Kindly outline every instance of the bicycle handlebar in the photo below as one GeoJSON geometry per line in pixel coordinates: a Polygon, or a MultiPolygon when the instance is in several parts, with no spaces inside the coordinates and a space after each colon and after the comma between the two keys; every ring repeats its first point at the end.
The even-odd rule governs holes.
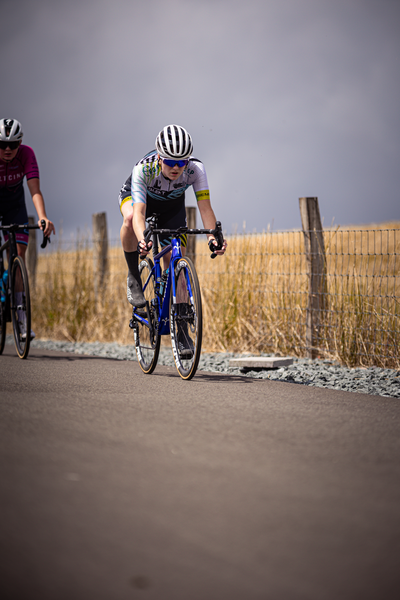
{"type": "Polygon", "coordinates": [[[6,226],[0,225],[0,230],[5,230],[15,232],[20,230],[33,229],[41,229],[43,232],[43,239],[41,244],[41,248],[45,249],[47,243],[51,243],[50,237],[44,235],[44,230],[46,225],[45,220],[41,219],[41,226],[37,225],[27,225],[13,224],[6,226]]]}
{"type": "Polygon", "coordinates": [[[215,229],[191,229],[187,227],[182,227],[175,229],[167,229],[154,227],[154,222],[149,221],[149,226],[144,231],[144,240],[147,246],[153,234],[169,235],[170,234],[188,234],[192,235],[199,234],[210,234],[214,236],[217,243],[216,245],[213,240],[209,240],[209,247],[212,252],[211,257],[213,259],[218,255],[214,252],[221,249],[224,243],[224,239],[222,231],[221,222],[217,220],[215,229]]]}

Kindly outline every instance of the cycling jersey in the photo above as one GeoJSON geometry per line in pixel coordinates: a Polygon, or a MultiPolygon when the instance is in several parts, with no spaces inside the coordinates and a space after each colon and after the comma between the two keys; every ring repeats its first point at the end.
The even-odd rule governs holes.
{"type": "MultiPolygon", "coordinates": [[[[186,225],[185,192],[192,185],[197,201],[210,198],[206,172],[203,163],[192,156],[179,179],[173,181],[168,179],[162,174],[160,161],[158,160],[157,151],[153,150],[134,166],[133,171],[122,187],[119,194],[119,201],[120,209],[125,202],[146,204],[146,218],[155,213],[159,214],[158,227],[173,229],[186,225]]],[[[160,236],[159,240],[161,247],[171,242],[171,236],[160,236]]],[[[180,236],[183,247],[187,245],[187,237],[185,233],[180,236]]]]}
{"type": "MultiPolygon", "coordinates": [[[[29,146],[21,145],[13,161],[7,162],[0,160],[0,219],[4,225],[9,225],[14,223],[21,224],[28,223],[28,219],[25,201],[23,182],[25,175],[28,180],[34,178],[39,178],[39,171],[35,155],[33,151],[29,146]]],[[[28,240],[29,230],[24,230],[24,232],[17,232],[16,237],[18,243],[27,244],[28,240]]],[[[5,239],[9,238],[5,233],[5,239]]]]}
{"type": "Polygon", "coordinates": [[[120,207],[127,201],[132,201],[132,203],[142,203],[147,204],[150,198],[159,202],[172,201],[184,196],[185,190],[192,186],[196,196],[197,201],[210,198],[207,177],[204,165],[201,161],[191,156],[188,164],[179,178],[173,181],[168,179],[162,174],[160,161],[158,160],[157,151],[153,150],[134,166],[131,176],[125,183],[120,192],[119,201],[120,207]]]}
{"type": "Polygon", "coordinates": [[[23,179],[26,175],[27,180],[34,178],[39,178],[39,171],[35,155],[33,151],[29,146],[21,145],[14,159],[9,162],[0,161],[0,202],[7,201],[16,201],[23,196],[23,179]]]}

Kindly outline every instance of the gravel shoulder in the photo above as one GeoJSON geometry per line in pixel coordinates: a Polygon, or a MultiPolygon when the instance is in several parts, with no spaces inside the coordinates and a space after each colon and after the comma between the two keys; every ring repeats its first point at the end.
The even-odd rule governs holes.
{"type": "MultiPolygon", "coordinates": [[[[400,371],[376,367],[362,368],[347,368],[326,360],[294,359],[292,365],[275,369],[249,370],[229,366],[230,359],[244,356],[236,353],[202,353],[199,366],[199,370],[210,372],[216,372],[262,379],[267,379],[358,393],[377,395],[394,398],[400,398],[400,371]]],[[[36,339],[31,342],[32,348],[41,348],[122,360],[137,360],[133,345],[126,346],[115,343],[102,343],[98,342],[88,343],[80,342],[74,343],[68,342],[36,339]]],[[[172,352],[169,348],[160,350],[159,365],[174,366],[172,352]]],[[[13,343],[11,336],[7,336],[7,343],[13,343]]]]}

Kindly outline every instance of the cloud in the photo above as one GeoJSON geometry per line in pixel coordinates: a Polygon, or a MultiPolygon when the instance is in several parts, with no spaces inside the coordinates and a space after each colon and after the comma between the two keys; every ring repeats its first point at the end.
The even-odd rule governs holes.
{"type": "Polygon", "coordinates": [[[393,1],[343,0],[250,0],[246,3],[226,0],[129,1],[12,2],[5,0],[3,14],[19,24],[14,33],[10,27],[0,41],[0,48],[8,69],[6,87],[1,100],[1,115],[18,117],[25,129],[25,140],[37,153],[48,211],[56,223],[62,221],[66,232],[91,223],[91,213],[105,210],[115,238],[121,221],[117,204],[118,191],[136,161],[153,147],[156,134],[166,123],[179,122],[193,135],[195,154],[204,161],[208,173],[213,203],[219,218],[228,230],[246,221],[249,229],[263,230],[273,221],[277,229],[300,227],[298,196],[318,195],[325,222],[360,223],[400,218],[398,166],[400,124],[398,115],[399,83],[397,60],[400,48],[398,3],[393,1]]]}

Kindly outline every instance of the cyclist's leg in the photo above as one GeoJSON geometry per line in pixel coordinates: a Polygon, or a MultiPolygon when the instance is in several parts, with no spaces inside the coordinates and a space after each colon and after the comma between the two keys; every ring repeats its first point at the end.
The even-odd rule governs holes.
{"type": "Polygon", "coordinates": [[[128,252],[136,251],[138,241],[134,232],[132,224],[133,212],[132,200],[130,186],[131,177],[130,176],[121,189],[119,195],[119,205],[121,214],[123,218],[123,221],[120,232],[120,237],[123,249],[128,252]]]}
{"type": "Polygon", "coordinates": [[[138,266],[138,256],[137,247],[138,241],[134,231],[132,222],[133,216],[133,212],[132,199],[130,195],[130,177],[125,183],[120,192],[119,198],[120,206],[120,210],[123,217],[123,223],[120,232],[120,236],[126,262],[128,266],[127,287],[127,299],[133,306],[140,307],[145,306],[145,299],[142,290],[138,266]]]}

